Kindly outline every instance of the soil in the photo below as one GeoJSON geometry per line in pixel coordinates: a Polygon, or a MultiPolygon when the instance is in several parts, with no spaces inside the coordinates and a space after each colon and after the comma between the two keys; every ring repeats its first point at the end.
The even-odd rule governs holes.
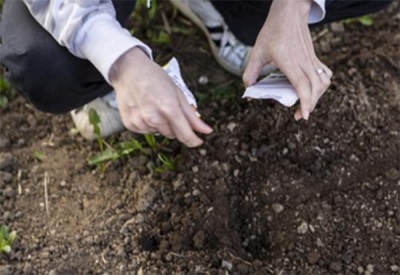
{"type": "MultiPolygon", "coordinates": [[[[9,255],[0,255],[0,274],[294,274],[400,274],[400,140],[399,83],[400,15],[393,10],[374,15],[374,24],[368,27],[357,24],[335,24],[313,31],[316,49],[320,57],[335,73],[333,83],[309,121],[296,122],[293,118],[294,109],[288,109],[270,101],[240,101],[243,90],[238,79],[222,71],[213,60],[201,33],[180,16],[167,14],[171,24],[190,26],[190,35],[173,34],[171,46],[157,51],[161,59],[171,55],[177,56],[185,68],[184,74],[191,88],[203,95],[211,89],[233,87],[235,99],[209,95],[201,105],[202,117],[216,129],[201,148],[187,149],[173,142],[169,147],[177,160],[176,171],[160,174],[149,172],[145,165],[153,159],[139,154],[110,163],[102,177],[97,168],[87,165],[88,156],[98,151],[97,143],[84,140],[72,131],[73,125],[68,115],[55,116],[38,112],[18,96],[0,111],[0,224],[5,224],[17,231],[17,239],[9,255]],[[208,78],[208,84],[199,84],[199,77],[208,78]],[[44,156],[39,161],[38,152],[44,156]],[[45,185],[48,196],[46,204],[45,185]]],[[[117,142],[127,140],[136,135],[124,132],[113,138],[117,142]]]]}

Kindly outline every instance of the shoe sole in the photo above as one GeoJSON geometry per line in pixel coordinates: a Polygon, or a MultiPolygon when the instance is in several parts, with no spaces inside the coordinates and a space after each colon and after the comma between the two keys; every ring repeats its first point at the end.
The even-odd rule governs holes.
{"type": "Polygon", "coordinates": [[[229,72],[237,76],[241,77],[244,71],[230,64],[219,57],[219,53],[218,48],[213,41],[209,32],[206,27],[198,16],[194,14],[186,4],[181,1],[183,0],[170,0],[173,5],[185,16],[191,20],[196,26],[200,28],[207,38],[210,47],[213,55],[216,60],[219,64],[222,67],[229,72]]]}

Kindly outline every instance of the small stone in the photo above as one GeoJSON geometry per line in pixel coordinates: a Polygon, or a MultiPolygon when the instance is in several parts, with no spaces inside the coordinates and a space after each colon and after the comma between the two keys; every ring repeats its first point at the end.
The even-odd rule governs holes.
{"type": "Polygon", "coordinates": [[[230,132],[234,132],[233,131],[236,127],[236,123],[232,122],[230,122],[227,126],[227,127],[230,132]]]}
{"type": "Polygon", "coordinates": [[[197,166],[193,166],[192,169],[193,172],[196,173],[200,170],[199,169],[197,166]]]}
{"type": "Polygon", "coordinates": [[[200,151],[199,149],[200,155],[205,156],[207,153],[208,152],[204,149],[200,149],[200,151]]]}
{"type": "Polygon", "coordinates": [[[198,80],[198,82],[200,85],[204,85],[208,84],[209,80],[207,76],[200,76],[198,80]]]}
{"type": "Polygon", "coordinates": [[[303,223],[297,228],[297,232],[300,234],[306,234],[308,231],[308,225],[307,223],[303,221],[303,223]]]}
{"type": "Polygon", "coordinates": [[[283,155],[287,155],[289,151],[288,148],[284,148],[282,152],[283,155]]]}
{"type": "Polygon", "coordinates": [[[4,153],[0,154],[0,170],[7,168],[9,168],[13,163],[13,157],[11,153],[4,153]]]}
{"type": "Polygon", "coordinates": [[[279,214],[280,213],[284,210],[284,206],[282,204],[278,203],[274,203],[273,205],[272,203],[272,207],[275,213],[279,214]]]}
{"type": "Polygon", "coordinates": [[[360,274],[364,273],[364,268],[362,266],[358,266],[357,269],[358,273],[360,274]]]}
{"type": "Polygon", "coordinates": [[[331,270],[335,272],[340,272],[342,268],[342,264],[339,262],[332,262],[332,264],[331,262],[329,266],[330,270],[331,270]]]}
{"type": "Polygon", "coordinates": [[[10,183],[11,182],[13,177],[11,173],[6,172],[2,171],[0,171],[0,180],[2,180],[6,183],[10,183]]]}
{"type": "Polygon", "coordinates": [[[12,199],[16,197],[17,193],[17,192],[10,187],[6,187],[6,188],[3,193],[4,197],[7,198],[12,199]]]}
{"type": "Polygon", "coordinates": [[[7,211],[6,210],[3,214],[3,218],[6,222],[7,221],[11,218],[11,212],[7,211]]]}
{"type": "Polygon", "coordinates": [[[320,256],[319,252],[315,251],[312,251],[307,254],[307,259],[310,264],[316,264],[320,258],[320,256]]]}
{"type": "Polygon", "coordinates": [[[145,219],[143,215],[139,213],[139,214],[136,215],[135,219],[135,223],[138,224],[143,224],[143,223],[145,219]]]}
{"type": "Polygon", "coordinates": [[[397,265],[391,265],[390,267],[391,271],[396,272],[399,270],[399,266],[397,265]]]}
{"type": "Polygon", "coordinates": [[[59,275],[59,273],[57,269],[54,269],[50,271],[49,274],[50,275],[59,275]]]}
{"type": "Polygon", "coordinates": [[[23,272],[25,274],[33,274],[34,270],[33,271],[33,267],[30,263],[26,263],[24,267],[23,272]]]}
{"type": "Polygon", "coordinates": [[[221,267],[227,269],[227,270],[231,270],[233,266],[234,265],[230,262],[223,260],[222,261],[221,267]]]}
{"type": "Polygon", "coordinates": [[[371,273],[375,272],[374,271],[374,266],[370,264],[368,265],[367,266],[367,270],[371,273]]]}
{"type": "Polygon", "coordinates": [[[196,197],[200,195],[201,193],[198,189],[194,189],[196,190],[193,190],[192,195],[196,197]]]}
{"type": "Polygon", "coordinates": [[[237,169],[235,169],[233,173],[234,177],[238,177],[239,173],[239,170],[237,169]]]}
{"type": "Polygon", "coordinates": [[[63,179],[60,183],[61,188],[62,187],[66,186],[66,181],[64,180],[63,179]]]}
{"type": "Polygon", "coordinates": [[[333,24],[332,22],[330,26],[332,30],[334,33],[343,33],[345,30],[344,26],[342,22],[334,22],[333,24]]]}

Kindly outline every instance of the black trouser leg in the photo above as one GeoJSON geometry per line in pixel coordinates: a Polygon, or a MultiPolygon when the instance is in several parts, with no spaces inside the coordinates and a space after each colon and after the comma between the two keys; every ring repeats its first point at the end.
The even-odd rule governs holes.
{"type": "MultiPolygon", "coordinates": [[[[65,48],[60,46],[47,31],[40,26],[31,15],[21,0],[6,0],[3,6],[3,10],[0,34],[2,43],[0,47],[0,63],[5,69],[5,76],[10,83],[39,110],[54,113],[63,113],[79,107],[98,97],[109,93],[112,89],[93,65],[88,61],[75,57],[65,48]]],[[[124,26],[135,6],[135,0],[117,0],[113,2],[117,12],[117,19],[124,26]]]]}
{"type": "MultiPolygon", "coordinates": [[[[229,1],[223,0],[212,0],[212,2],[216,8],[223,16],[227,24],[238,39],[248,45],[254,45],[257,36],[266,19],[272,0],[233,0],[229,1]]],[[[353,17],[357,17],[379,11],[387,7],[393,0],[327,0],[326,5],[326,17],[321,23],[326,23],[353,17]]]]}

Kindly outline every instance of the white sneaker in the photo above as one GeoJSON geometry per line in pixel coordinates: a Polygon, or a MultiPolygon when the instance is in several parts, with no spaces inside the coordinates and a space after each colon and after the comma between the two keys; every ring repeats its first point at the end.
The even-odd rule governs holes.
{"type": "MultiPolygon", "coordinates": [[[[246,45],[239,41],[230,30],[220,13],[215,8],[211,3],[210,0],[170,0],[176,8],[197,25],[203,32],[206,36],[210,45],[213,54],[219,64],[230,73],[241,77],[247,65],[252,47],[246,45]]],[[[275,70],[277,68],[268,64],[262,70],[261,75],[265,75],[275,70]]]]}
{"type": "Polygon", "coordinates": [[[104,137],[110,136],[110,135],[121,131],[125,128],[122,122],[119,112],[116,100],[116,95],[114,91],[103,97],[100,97],[92,101],[80,108],[74,110],[70,112],[72,118],[74,122],[77,129],[85,139],[92,140],[96,139],[93,126],[89,120],[89,113],[91,109],[96,111],[100,119],[99,127],[101,136],[104,137]]]}

